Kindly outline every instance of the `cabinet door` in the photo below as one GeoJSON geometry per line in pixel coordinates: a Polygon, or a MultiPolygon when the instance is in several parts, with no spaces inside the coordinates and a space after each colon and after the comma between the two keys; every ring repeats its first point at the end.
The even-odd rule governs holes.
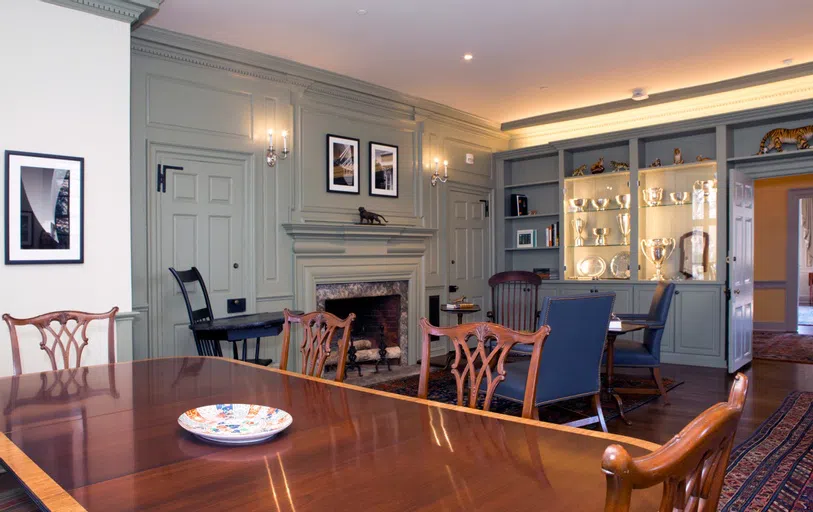
{"type": "Polygon", "coordinates": [[[596,289],[592,283],[586,283],[583,285],[571,285],[561,286],[559,289],[559,294],[563,296],[586,295],[590,294],[592,289],[596,289]]]}
{"type": "Polygon", "coordinates": [[[539,300],[540,308],[546,297],[554,297],[559,295],[559,287],[555,285],[548,285],[543,283],[539,289],[539,300]]]}
{"type": "Polygon", "coordinates": [[[675,344],[675,352],[683,354],[690,354],[714,356],[721,356],[721,329],[720,324],[723,313],[721,299],[720,289],[716,287],[682,286],[676,290],[677,294],[674,299],[673,308],[676,329],[675,344]]]}
{"type": "Polygon", "coordinates": [[[633,312],[633,295],[631,286],[598,285],[593,288],[602,293],[609,292],[615,292],[616,296],[613,311],[615,313],[629,313],[633,312]]]}
{"type": "MultiPolygon", "coordinates": [[[[665,330],[661,342],[661,352],[675,352],[675,339],[676,307],[675,300],[681,295],[676,295],[673,299],[665,330]]],[[[650,308],[655,289],[654,285],[652,286],[635,286],[635,292],[634,305],[635,313],[644,314],[648,313],[650,308]]],[[[642,342],[642,333],[635,333],[634,339],[642,342]]]]}

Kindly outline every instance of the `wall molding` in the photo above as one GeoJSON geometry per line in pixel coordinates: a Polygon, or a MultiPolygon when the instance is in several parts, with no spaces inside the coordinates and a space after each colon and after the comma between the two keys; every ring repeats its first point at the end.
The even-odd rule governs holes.
{"type": "Polygon", "coordinates": [[[795,188],[787,191],[787,216],[786,253],[785,320],[785,330],[789,332],[795,332],[798,327],[799,267],[799,205],[800,199],[807,197],[813,197],[813,188],[795,188]]]}
{"type": "Polygon", "coordinates": [[[136,22],[143,16],[151,16],[160,6],[163,0],[42,0],[45,2],[73,9],[132,24],[136,22]]]}
{"type": "Polygon", "coordinates": [[[795,332],[795,330],[791,331],[787,331],[785,324],[782,322],[754,322],[754,327],[752,328],[756,331],[783,332],[795,332]]]}
{"type": "Polygon", "coordinates": [[[346,101],[351,101],[408,115],[414,120],[419,116],[429,117],[439,122],[507,141],[511,136],[502,132],[498,123],[428,100],[409,95],[387,88],[328,71],[312,67],[285,59],[212,41],[148,26],[142,26],[132,33],[131,48],[133,52],[185,63],[276,82],[300,88],[303,95],[334,97],[346,101]]]}
{"type": "Polygon", "coordinates": [[[765,280],[763,281],[754,281],[754,289],[785,289],[788,281],[782,280],[765,280]]]}

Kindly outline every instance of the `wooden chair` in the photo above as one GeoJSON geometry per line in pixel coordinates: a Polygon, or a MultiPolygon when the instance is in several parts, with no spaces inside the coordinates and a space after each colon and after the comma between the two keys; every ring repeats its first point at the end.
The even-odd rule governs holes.
{"type": "Polygon", "coordinates": [[[451,369],[457,384],[458,406],[464,406],[464,391],[468,385],[468,408],[476,408],[479,392],[483,391],[485,395],[483,409],[488,411],[497,385],[505,379],[505,359],[515,345],[532,345],[530,364],[525,386],[522,417],[529,418],[533,416],[540,358],[545,340],[550,332],[549,326],[541,326],[535,333],[525,333],[516,331],[491,323],[472,323],[449,327],[437,327],[430,324],[426,318],[422,318],[420,322],[423,339],[418,397],[426,400],[428,393],[428,385],[431,336],[448,336],[453,342],[455,354],[451,369]],[[473,349],[468,346],[468,339],[475,336],[478,345],[473,349]],[[458,369],[464,356],[465,362],[462,371],[458,369]]]}
{"type": "Polygon", "coordinates": [[[351,313],[343,320],[330,313],[324,312],[312,312],[298,315],[290,312],[286,307],[284,311],[283,340],[280,369],[286,370],[291,339],[291,325],[295,323],[303,325],[303,339],[300,345],[300,352],[302,356],[302,364],[301,373],[310,376],[321,377],[324,369],[325,363],[332,349],[331,345],[337,328],[343,329],[342,337],[338,342],[338,363],[335,380],[341,383],[344,379],[352,326],[356,314],[351,313]]]}
{"type": "Polygon", "coordinates": [[[21,358],[17,328],[23,326],[34,326],[39,332],[41,337],[40,348],[47,353],[53,370],[59,370],[57,360],[61,360],[63,369],[71,368],[71,353],[73,353],[74,368],[80,368],[82,354],[89,341],[87,334],[88,323],[95,320],[108,320],[107,336],[108,352],[108,363],[115,363],[115,317],[119,307],[113,307],[109,312],[100,314],[74,311],[59,311],[47,313],[35,317],[20,319],[4,314],[3,319],[9,327],[11,342],[13,367],[14,375],[22,375],[21,358]],[[81,339],[76,339],[78,333],[81,339]],[[53,324],[57,324],[56,329],[53,324]]]}
{"type": "Polygon", "coordinates": [[[605,450],[601,466],[606,475],[607,487],[605,512],[622,512],[630,510],[631,494],[633,489],[644,489],[663,483],[663,494],[659,511],[685,511],[712,512],[716,511],[737,427],[746,397],[748,378],[741,373],[736,376],[727,402],[717,404],[708,409],[690,423],[677,435],[657,450],[647,455],[633,459],[621,445],[611,445],[605,450]]]}
{"type": "Polygon", "coordinates": [[[489,321],[517,331],[532,332],[536,329],[539,312],[538,294],[541,278],[533,272],[521,271],[498,272],[489,279],[488,283],[491,288],[491,311],[487,312],[489,321]]]}

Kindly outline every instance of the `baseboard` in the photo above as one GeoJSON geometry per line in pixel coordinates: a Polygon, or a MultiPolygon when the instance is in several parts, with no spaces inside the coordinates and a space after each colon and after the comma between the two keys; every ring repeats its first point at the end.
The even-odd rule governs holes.
{"type": "Polygon", "coordinates": [[[661,362],[664,363],[682,365],[707,367],[718,368],[727,368],[726,359],[714,356],[712,356],[681,354],[662,352],[661,355],[661,362]]]}
{"type": "Polygon", "coordinates": [[[755,331],[784,332],[793,332],[787,330],[785,322],[754,322],[753,327],[754,332],[755,331]]]}

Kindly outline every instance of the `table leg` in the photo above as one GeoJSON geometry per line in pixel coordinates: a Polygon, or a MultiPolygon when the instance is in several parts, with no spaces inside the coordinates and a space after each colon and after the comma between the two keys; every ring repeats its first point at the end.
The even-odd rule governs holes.
{"type": "Polygon", "coordinates": [[[616,336],[612,335],[608,335],[607,338],[607,388],[606,390],[608,394],[614,398],[618,406],[620,419],[626,424],[631,426],[631,422],[627,419],[623,409],[623,401],[619,394],[615,392],[614,387],[614,344],[616,336]]]}
{"type": "Polygon", "coordinates": [[[462,325],[463,321],[463,313],[459,313],[457,314],[458,320],[458,325],[462,325]]]}
{"type": "Polygon", "coordinates": [[[259,364],[260,346],[260,337],[257,337],[256,341],[255,350],[255,362],[259,364]]]}
{"type": "Polygon", "coordinates": [[[237,344],[237,341],[234,341],[230,343],[232,343],[233,353],[233,358],[235,359],[239,359],[237,344]]]}
{"type": "Polygon", "coordinates": [[[242,351],[242,361],[246,361],[247,357],[247,340],[245,339],[243,340],[242,351]]]}

